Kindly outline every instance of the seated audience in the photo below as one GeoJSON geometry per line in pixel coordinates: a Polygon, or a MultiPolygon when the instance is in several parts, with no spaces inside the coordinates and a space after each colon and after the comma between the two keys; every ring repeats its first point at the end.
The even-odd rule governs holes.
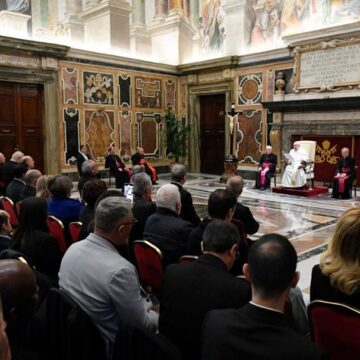
{"type": "Polygon", "coordinates": [[[6,158],[3,153],[0,152],[0,196],[6,195],[5,194],[5,190],[6,186],[3,174],[3,165],[5,164],[6,160],[6,158]]]}
{"type": "Polygon", "coordinates": [[[8,248],[11,240],[11,234],[13,230],[11,225],[10,222],[10,216],[6,211],[2,210],[0,210],[0,251],[1,251],[8,248]]]}
{"type": "Polygon", "coordinates": [[[277,156],[272,153],[272,146],[266,146],[265,153],[261,155],[260,159],[259,164],[255,187],[256,188],[263,190],[270,187],[271,178],[275,173],[277,161],[277,156]]]}
{"type": "MultiPolygon", "coordinates": [[[[27,334],[30,321],[35,312],[38,301],[37,287],[36,278],[33,271],[28,265],[16,260],[0,260],[0,288],[4,318],[7,323],[7,327],[6,331],[8,335],[13,360],[23,360],[38,359],[37,355],[30,350],[31,345],[28,341],[27,334]]],[[[11,360],[8,347],[4,346],[5,336],[4,327],[2,323],[0,337],[0,358],[3,360],[11,360]]],[[[1,319],[2,322],[5,320],[1,319]]]]}
{"type": "Polygon", "coordinates": [[[131,159],[132,161],[133,166],[139,165],[143,165],[145,168],[145,172],[149,175],[151,179],[153,184],[155,184],[158,179],[157,172],[155,168],[145,159],[145,153],[144,148],[140,147],[138,147],[136,153],[132,155],[131,159]]]}
{"type": "Polygon", "coordinates": [[[49,180],[47,184],[49,190],[51,194],[51,199],[49,202],[48,209],[49,215],[53,215],[63,222],[64,226],[73,221],[78,221],[79,219],[80,212],[83,207],[82,203],[75,199],[70,198],[73,185],[72,181],[67,176],[63,175],[57,175],[49,180]]]}
{"type": "Polygon", "coordinates": [[[6,196],[12,200],[14,204],[21,200],[21,194],[25,187],[25,180],[24,180],[26,172],[28,171],[27,166],[27,165],[20,163],[21,164],[17,164],[14,168],[13,175],[14,173],[14,178],[8,185],[6,189],[6,196]]]}
{"type": "Polygon", "coordinates": [[[95,210],[95,230],[85,240],[75,243],[67,250],[62,261],[59,276],[59,286],[69,293],[92,319],[99,329],[104,339],[109,360],[111,358],[115,339],[120,325],[128,324],[155,331],[158,323],[158,314],[152,310],[151,302],[142,297],[136,268],[119,254],[118,247],[127,243],[134,219],[131,210],[131,204],[129,200],[117,197],[109,197],[100,201],[95,210]]]}
{"type": "Polygon", "coordinates": [[[177,186],[179,190],[181,197],[181,204],[182,204],[180,216],[185,220],[191,222],[195,226],[200,223],[200,219],[196,212],[194,208],[191,194],[182,187],[186,181],[186,167],[182,164],[175,164],[171,169],[171,183],[177,186]]]}
{"type": "Polygon", "coordinates": [[[47,203],[45,199],[31,197],[23,200],[18,226],[14,233],[9,247],[22,253],[31,259],[31,261],[38,271],[46,275],[56,282],[57,278],[57,274],[60,266],[61,256],[57,241],[50,235],[47,223],[47,203]]]}
{"type": "Polygon", "coordinates": [[[354,207],[345,212],[340,218],[337,223],[334,234],[328,245],[328,247],[321,257],[319,265],[313,266],[310,291],[310,301],[318,299],[344,303],[360,309],[360,244],[359,240],[360,234],[360,207],[354,207]]]}
{"type": "Polygon", "coordinates": [[[26,166],[27,164],[28,170],[34,169],[35,165],[35,161],[34,160],[31,156],[27,155],[25,155],[22,159],[22,161],[21,162],[25,164],[26,166]]]}
{"type": "Polygon", "coordinates": [[[79,175],[80,176],[82,176],[82,166],[83,162],[88,161],[86,160],[91,160],[92,158],[90,154],[90,151],[87,145],[85,144],[81,144],[80,146],[80,150],[76,157],[76,162],[79,175]]]}
{"type": "Polygon", "coordinates": [[[192,224],[182,219],[179,215],[181,211],[181,198],[177,187],[172,184],[167,184],[160,187],[157,193],[157,197],[156,201],[157,211],[146,220],[143,236],[145,239],[151,242],[161,250],[163,255],[163,264],[165,268],[169,264],[178,262],[179,258],[187,253],[187,243],[189,235],[193,228],[192,224]]]}
{"type": "Polygon", "coordinates": [[[98,163],[93,160],[88,160],[83,162],[82,167],[82,174],[78,182],[78,190],[80,194],[80,196],[82,195],[82,191],[85,183],[90,180],[97,179],[99,175],[98,163]]]}
{"type": "Polygon", "coordinates": [[[51,196],[47,185],[48,181],[53,177],[50,175],[43,175],[39,177],[36,184],[36,197],[44,198],[48,200],[50,200],[51,196]]]}
{"type": "Polygon", "coordinates": [[[131,172],[130,171],[125,165],[122,161],[120,157],[115,153],[115,148],[114,146],[110,146],[108,150],[108,154],[105,161],[105,168],[109,168],[109,175],[111,175],[115,177],[116,187],[122,189],[124,185],[124,184],[129,182],[131,176],[131,172]]]}
{"type": "Polygon", "coordinates": [[[14,178],[14,170],[15,166],[21,163],[22,159],[24,155],[21,151],[15,151],[12,155],[10,161],[6,162],[3,166],[2,169],[3,177],[6,187],[14,178]]]}
{"type": "MultiPolygon", "coordinates": [[[[251,235],[256,233],[259,228],[259,224],[254,218],[249,208],[239,202],[237,202],[233,216],[232,220],[237,227],[244,238],[247,238],[247,235],[251,235]]],[[[226,184],[226,188],[231,191],[235,194],[238,200],[243,190],[244,182],[241,176],[231,176],[228,180],[226,184]]]]}
{"type": "Polygon", "coordinates": [[[208,201],[208,213],[209,217],[204,218],[200,224],[195,228],[194,228],[189,237],[188,242],[188,250],[187,254],[196,255],[202,255],[201,247],[201,243],[204,231],[207,225],[214,219],[223,220],[231,222],[237,201],[234,193],[228,190],[224,189],[218,189],[210,194],[208,201]]]}
{"type": "Polygon", "coordinates": [[[351,198],[351,190],[353,181],[356,177],[355,162],[353,158],[349,156],[349,148],[345,147],[341,149],[341,156],[338,160],[336,168],[336,174],[334,178],[333,184],[333,188],[332,197],[337,198],[341,197],[343,199],[347,199],[351,198]]]}
{"type": "Polygon", "coordinates": [[[164,276],[160,300],[161,304],[159,324],[159,331],[163,334],[181,349],[184,359],[193,360],[200,360],[201,338],[202,323],[207,312],[213,309],[238,308],[248,303],[251,297],[250,283],[229,273],[234,263],[238,249],[238,231],[233,224],[219,220],[214,220],[205,229],[202,243],[203,255],[199,259],[187,264],[174,264],[167,267],[164,276]]]}
{"type": "Polygon", "coordinates": [[[132,211],[134,216],[137,220],[137,224],[134,224],[130,235],[130,246],[134,240],[143,239],[143,234],[145,223],[149,216],[156,212],[156,205],[152,202],[151,198],[152,190],[152,183],[150,177],[145,173],[138,173],[132,177],[133,181],[133,206],[132,211]]]}
{"type": "Polygon", "coordinates": [[[24,200],[24,199],[32,196],[36,196],[36,185],[38,180],[42,175],[40,171],[35,169],[31,169],[26,172],[24,179],[26,185],[25,186],[22,191],[20,195],[20,201],[24,200]]]}
{"type": "Polygon", "coordinates": [[[80,213],[79,220],[82,224],[80,235],[79,239],[83,239],[88,236],[92,229],[89,228],[89,224],[92,223],[95,216],[95,204],[100,195],[107,190],[107,186],[104,181],[95,178],[86,182],[83,187],[82,198],[86,205],[82,208],[80,213]]]}
{"type": "Polygon", "coordinates": [[[202,359],[207,360],[260,359],[295,359],[322,359],[327,358],[325,354],[307,339],[290,328],[287,323],[284,316],[285,303],[291,287],[295,287],[299,278],[299,274],[296,270],[297,262],[297,254],[291,243],[283,236],[276,234],[268,234],[263,236],[252,245],[249,252],[249,261],[244,266],[245,278],[251,282],[252,292],[252,302],[239,309],[213,310],[209,312],[204,322],[203,333],[202,359]]]}

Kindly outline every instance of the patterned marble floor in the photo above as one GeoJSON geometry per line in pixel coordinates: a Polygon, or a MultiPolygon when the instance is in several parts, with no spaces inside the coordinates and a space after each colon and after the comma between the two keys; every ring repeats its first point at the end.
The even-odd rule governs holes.
{"type": "MultiPolygon", "coordinates": [[[[306,297],[310,283],[311,271],[312,267],[319,262],[320,255],[326,248],[327,244],[333,233],[337,219],[347,209],[354,206],[359,206],[360,202],[356,200],[333,200],[330,193],[309,198],[302,198],[290,195],[276,194],[268,190],[264,191],[253,189],[254,181],[246,181],[243,193],[240,198],[241,203],[249,207],[260,225],[259,231],[250,238],[257,239],[264,233],[276,232],[288,237],[293,244],[298,254],[298,269],[301,274],[299,285],[306,297]]],[[[209,194],[217,188],[225,186],[218,182],[219,176],[200,174],[189,174],[185,187],[191,192],[200,216],[206,216],[206,205],[209,194]]],[[[165,174],[160,176],[159,185],[169,182],[169,175],[165,174]]]]}

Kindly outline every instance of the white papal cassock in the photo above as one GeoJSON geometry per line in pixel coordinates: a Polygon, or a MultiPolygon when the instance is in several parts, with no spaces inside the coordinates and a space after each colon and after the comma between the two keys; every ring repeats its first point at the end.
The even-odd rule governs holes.
{"type": "Polygon", "coordinates": [[[288,164],[285,169],[282,179],[282,185],[285,187],[303,187],[306,183],[306,176],[305,172],[303,168],[298,169],[302,165],[301,162],[304,161],[308,161],[308,155],[301,147],[297,150],[293,149],[289,152],[288,164]]]}

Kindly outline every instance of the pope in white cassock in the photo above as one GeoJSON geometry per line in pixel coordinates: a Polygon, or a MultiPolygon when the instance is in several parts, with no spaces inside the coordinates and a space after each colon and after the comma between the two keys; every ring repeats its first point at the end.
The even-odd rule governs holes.
{"type": "Polygon", "coordinates": [[[287,157],[287,161],[288,163],[285,169],[282,179],[282,185],[285,187],[298,188],[303,187],[306,183],[306,175],[304,169],[304,165],[302,162],[306,162],[309,160],[306,152],[301,148],[301,144],[297,141],[293,143],[293,149],[289,153],[287,157]]]}

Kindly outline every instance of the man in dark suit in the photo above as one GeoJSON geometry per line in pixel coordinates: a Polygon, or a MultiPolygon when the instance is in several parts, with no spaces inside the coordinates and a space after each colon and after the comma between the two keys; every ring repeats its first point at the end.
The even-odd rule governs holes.
{"type": "Polygon", "coordinates": [[[195,226],[200,223],[200,219],[196,212],[194,208],[191,194],[182,187],[186,181],[186,167],[182,164],[175,164],[171,170],[171,183],[177,186],[179,190],[181,197],[181,204],[182,204],[180,216],[185,220],[190,222],[195,226]]]}
{"type": "Polygon", "coordinates": [[[161,303],[159,325],[159,331],[177,345],[182,352],[185,360],[200,360],[201,340],[201,330],[203,321],[208,311],[213,309],[236,308],[247,304],[251,297],[250,283],[229,273],[237,255],[238,247],[238,231],[233,224],[220,220],[214,220],[207,226],[203,236],[202,248],[204,254],[197,260],[189,264],[177,264],[171,265],[166,269],[163,281],[160,299],[161,303]]]}
{"type": "Polygon", "coordinates": [[[23,163],[20,163],[15,166],[13,174],[14,174],[14,179],[11,181],[7,187],[6,192],[6,196],[12,200],[15,205],[17,203],[16,202],[20,201],[20,197],[22,192],[25,187],[25,183],[24,179],[25,175],[28,170],[28,169],[27,165],[23,163]]]}
{"type": "Polygon", "coordinates": [[[83,162],[91,159],[91,157],[89,154],[89,150],[87,145],[86,144],[82,144],[81,146],[80,144],[80,150],[76,158],[76,162],[79,175],[80,176],[82,176],[82,166],[83,162]]]}
{"type": "Polygon", "coordinates": [[[26,172],[24,179],[26,185],[25,186],[22,191],[20,195],[20,201],[24,200],[26,198],[37,195],[36,194],[36,185],[38,178],[42,175],[40,171],[35,169],[31,169],[26,172]]]}
{"type": "Polygon", "coordinates": [[[192,224],[184,220],[179,216],[181,209],[181,201],[180,194],[177,187],[172,184],[168,184],[161,186],[157,193],[156,206],[157,204],[157,212],[149,217],[146,221],[143,236],[147,240],[151,242],[161,250],[163,255],[163,264],[165,268],[169,264],[178,262],[179,258],[187,253],[187,242],[189,235],[193,228],[192,224]]]}
{"type": "Polygon", "coordinates": [[[291,243],[283,236],[276,234],[267,234],[255,242],[250,249],[248,264],[243,265],[245,278],[251,282],[252,292],[252,302],[237,310],[212,310],[205,319],[203,329],[203,337],[202,358],[208,360],[262,359],[267,360],[290,359],[294,360],[307,359],[323,359],[327,358],[325,353],[319,349],[307,339],[290,328],[284,317],[285,303],[291,288],[296,286],[299,279],[299,274],[296,270],[297,260],[297,254],[291,243]]]}
{"type": "Polygon", "coordinates": [[[332,197],[337,198],[341,197],[343,199],[347,199],[351,198],[351,190],[353,181],[356,177],[355,162],[353,158],[349,156],[349,148],[341,148],[341,156],[338,161],[336,168],[336,174],[334,178],[333,184],[333,188],[332,197]]]}
{"type": "Polygon", "coordinates": [[[12,155],[10,161],[6,162],[2,167],[2,173],[5,184],[5,188],[14,178],[14,172],[15,166],[21,163],[22,159],[25,155],[20,151],[15,151],[12,155]]]}

